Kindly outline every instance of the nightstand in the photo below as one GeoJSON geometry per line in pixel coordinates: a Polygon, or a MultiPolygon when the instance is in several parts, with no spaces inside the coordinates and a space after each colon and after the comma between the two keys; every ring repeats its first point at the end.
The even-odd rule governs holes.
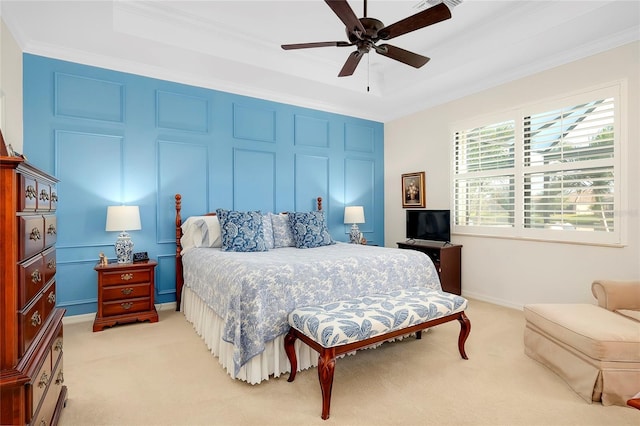
{"type": "Polygon", "coordinates": [[[96,265],[94,269],[98,272],[98,309],[93,326],[93,332],[101,331],[105,328],[120,324],[138,321],[158,322],[158,315],[154,303],[154,274],[157,262],[150,260],[146,261],[128,264],[111,263],[107,265],[96,265]]]}

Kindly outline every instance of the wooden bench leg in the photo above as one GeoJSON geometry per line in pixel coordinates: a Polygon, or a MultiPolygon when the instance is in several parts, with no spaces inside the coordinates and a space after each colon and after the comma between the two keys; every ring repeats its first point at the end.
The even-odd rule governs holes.
{"type": "Polygon", "coordinates": [[[471,323],[463,310],[457,318],[460,323],[461,327],[458,343],[459,351],[463,359],[468,359],[465,350],[465,343],[469,335],[471,327],[471,323]]]}
{"type": "Polygon", "coordinates": [[[284,341],[285,351],[291,366],[290,376],[289,374],[288,382],[292,382],[295,378],[297,370],[297,361],[294,344],[297,338],[296,333],[292,327],[285,337],[284,341]]]}
{"type": "Polygon", "coordinates": [[[335,352],[334,348],[327,348],[322,350],[318,360],[318,373],[322,396],[322,419],[325,420],[329,418],[331,394],[335,367],[335,352]]]}

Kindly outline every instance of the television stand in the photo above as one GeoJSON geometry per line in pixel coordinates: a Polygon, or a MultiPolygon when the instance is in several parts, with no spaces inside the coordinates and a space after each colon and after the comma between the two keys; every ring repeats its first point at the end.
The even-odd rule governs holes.
{"type": "Polygon", "coordinates": [[[397,242],[398,248],[415,250],[424,253],[431,258],[438,273],[443,291],[459,295],[461,295],[461,251],[462,245],[453,244],[448,242],[421,240],[408,240],[404,242],[397,242]]]}

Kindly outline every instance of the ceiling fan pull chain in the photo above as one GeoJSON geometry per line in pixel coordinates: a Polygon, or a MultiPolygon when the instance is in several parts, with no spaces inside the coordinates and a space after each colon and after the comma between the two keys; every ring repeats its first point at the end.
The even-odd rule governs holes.
{"type": "Polygon", "coordinates": [[[370,90],[369,84],[370,78],[370,57],[367,53],[367,92],[371,91],[370,90]]]}

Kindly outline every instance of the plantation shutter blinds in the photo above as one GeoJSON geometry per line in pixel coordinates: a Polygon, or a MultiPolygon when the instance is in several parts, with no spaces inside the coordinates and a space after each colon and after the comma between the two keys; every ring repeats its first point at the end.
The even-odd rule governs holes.
{"type": "Polygon", "coordinates": [[[613,192],[614,188],[614,106],[612,97],[533,115],[524,119],[524,228],[598,231],[611,232],[614,228],[613,218],[614,206],[613,192]]]}
{"type": "Polygon", "coordinates": [[[458,225],[465,225],[499,227],[514,227],[514,209],[514,121],[508,121],[491,125],[467,130],[455,133],[455,175],[454,196],[455,200],[454,223],[458,225]]]}
{"type": "Polygon", "coordinates": [[[617,192],[622,185],[621,166],[621,141],[615,130],[621,127],[618,105],[622,85],[616,85],[502,114],[503,118],[487,125],[475,126],[454,132],[453,163],[453,232],[480,235],[497,235],[548,240],[593,243],[620,244],[623,234],[620,216],[616,214],[623,205],[617,192]]]}

